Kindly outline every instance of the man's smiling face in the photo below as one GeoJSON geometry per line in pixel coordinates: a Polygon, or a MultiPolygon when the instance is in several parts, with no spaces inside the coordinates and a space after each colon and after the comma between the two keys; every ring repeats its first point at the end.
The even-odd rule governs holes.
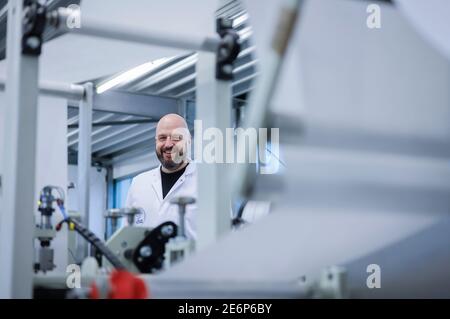
{"type": "Polygon", "coordinates": [[[189,138],[188,134],[189,134],[185,120],[181,116],[174,114],[168,114],[161,119],[158,123],[156,133],[156,153],[159,160],[164,168],[170,171],[175,171],[181,166],[182,166],[186,156],[186,146],[189,138]]]}

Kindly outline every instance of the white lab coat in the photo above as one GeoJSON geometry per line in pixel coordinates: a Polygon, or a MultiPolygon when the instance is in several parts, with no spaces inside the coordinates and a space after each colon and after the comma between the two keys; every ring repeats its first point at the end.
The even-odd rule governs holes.
{"type": "MultiPolygon", "coordinates": [[[[162,197],[162,190],[160,166],[156,168],[138,175],[133,179],[127,196],[126,207],[137,207],[142,208],[144,212],[143,216],[137,215],[135,225],[153,228],[159,226],[162,222],[171,221],[179,225],[179,219],[178,206],[170,203],[171,199],[181,196],[187,196],[197,198],[197,170],[194,162],[190,162],[183,174],[173,186],[164,199],[162,197]]],[[[196,240],[196,220],[197,204],[187,205],[185,217],[185,229],[187,237],[196,240]]]]}

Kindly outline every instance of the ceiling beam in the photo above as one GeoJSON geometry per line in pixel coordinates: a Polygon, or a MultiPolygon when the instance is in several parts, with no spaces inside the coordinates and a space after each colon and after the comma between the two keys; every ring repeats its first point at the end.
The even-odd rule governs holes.
{"type": "Polygon", "coordinates": [[[94,97],[94,111],[102,111],[132,115],[141,116],[157,120],[169,113],[178,113],[178,100],[173,98],[147,95],[115,91],[109,91],[102,94],[96,94],[94,97]]]}

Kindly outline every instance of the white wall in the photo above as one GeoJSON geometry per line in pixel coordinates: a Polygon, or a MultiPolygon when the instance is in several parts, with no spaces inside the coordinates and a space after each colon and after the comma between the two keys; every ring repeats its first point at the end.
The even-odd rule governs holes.
{"type": "MultiPolygon", "coordinates": [[[[90,212],[89,227],[99,238],[103,239],[104,231],[103,215],[106,209],[107,188],[106,179],[106,170],[101,168],[99,172],[97,168],[92,167],[90,173],[90,212]]],[[[72,183],[76,186],[68,191],[68,195],[67,206],[69,211],[78,211],[78,204],[77,169],[78,167],[73,165],[69,165],[68,170],[68,178],[69,184],[72,183]]]]}

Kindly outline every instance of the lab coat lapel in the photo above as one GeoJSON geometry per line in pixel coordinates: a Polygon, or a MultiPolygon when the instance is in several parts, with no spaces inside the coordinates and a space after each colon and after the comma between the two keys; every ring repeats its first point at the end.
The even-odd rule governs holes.
{"type": "Polygon", "coordinates": [[[170,190],[164,199],[164,201],[169,200],[169,199],[174,192],[180,187],[182,186],[185,180],[189,175],[194,173],[195,171],[195,163],[193,163],[192,160],[186,168],[186,170],[182,176],[180,176],[180,177],[170,190]]]}
{"type": "Polygon", "coordinates": [[[161,178],[160,167],[156,170],[154,170],[154,173],[152,179],[152,187],[157,199],[158,199],[160,204],[161,204],[163,200],[162,197],[162,187],[161,178]]]}

